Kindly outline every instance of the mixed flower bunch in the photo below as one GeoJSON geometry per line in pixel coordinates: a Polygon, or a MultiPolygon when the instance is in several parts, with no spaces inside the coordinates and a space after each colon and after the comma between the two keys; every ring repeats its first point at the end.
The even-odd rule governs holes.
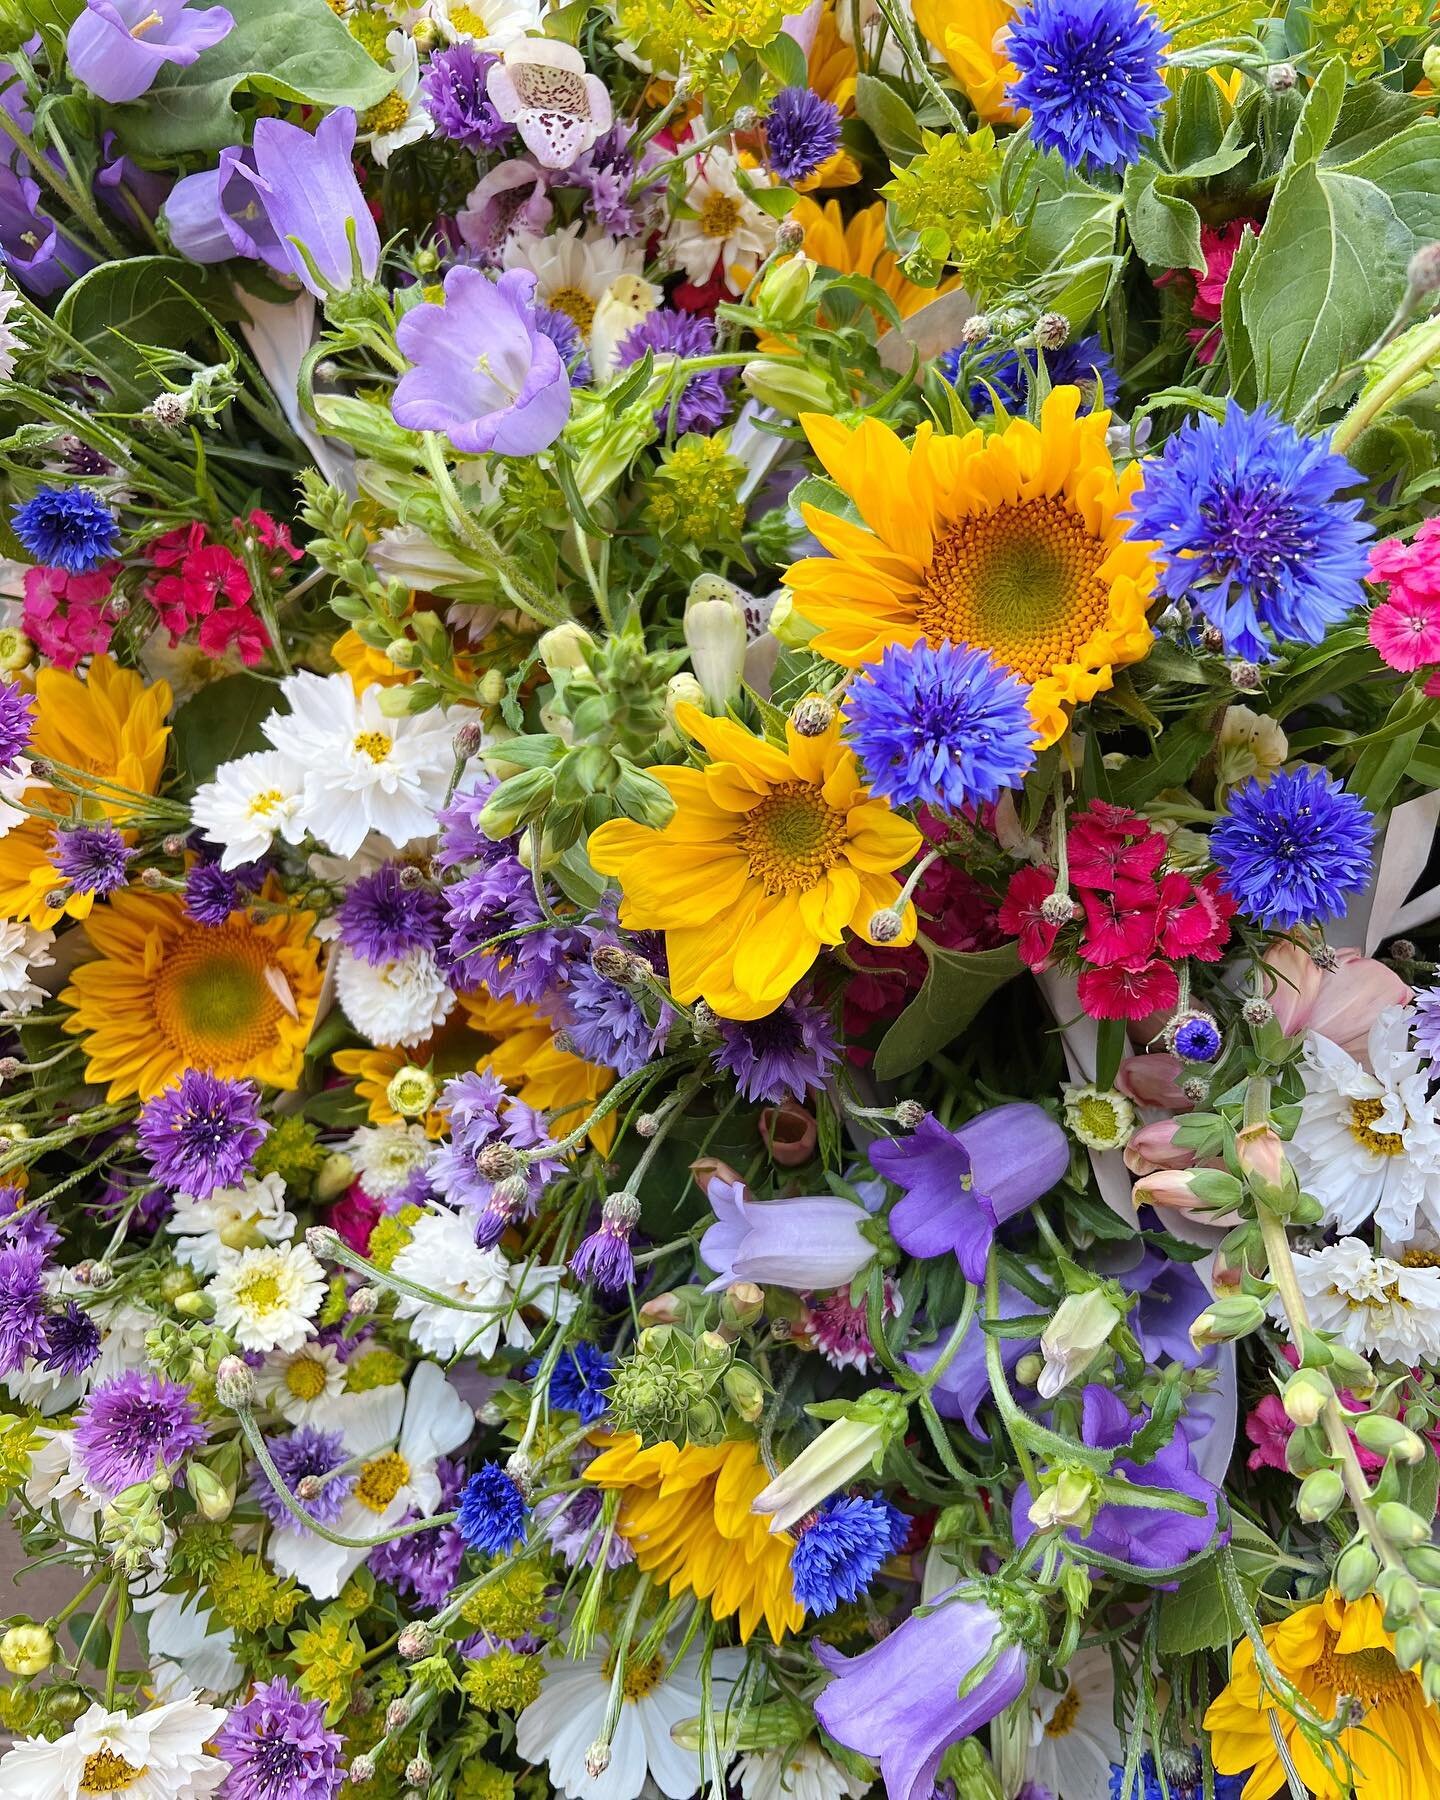
{"type": "Polygon", "coordinates": [[[1440,513],[1440,30],[1431,0],[533,0],[8,0],[0,22],[0,1468],[17,1578],[0,1625],[0,1792],[9,1800],[690,1800],[1259,1800],[1440,1797],[1440,513]]]}

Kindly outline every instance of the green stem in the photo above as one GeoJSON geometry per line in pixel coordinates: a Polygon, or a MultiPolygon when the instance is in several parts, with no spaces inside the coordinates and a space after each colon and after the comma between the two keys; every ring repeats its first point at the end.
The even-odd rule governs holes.
{"type": "Polygon", "coordinates": [[[1440,318],[1418,332],[1416,345],[1383,376],[1368,393],[1361,397],[1332,434],[1332,447],[1342,454],[1360,435],[1401,393],[1411,379],[1425,371],[1440,353],[1440,318]]]}

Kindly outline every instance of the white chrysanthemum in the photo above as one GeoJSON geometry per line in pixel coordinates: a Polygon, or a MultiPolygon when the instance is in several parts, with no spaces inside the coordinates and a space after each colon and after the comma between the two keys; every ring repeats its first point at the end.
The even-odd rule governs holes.
{"type": "Polygon", "coordinates": [[[136,1715],[110,1711],[93,1702],[68,1733],[51,1743],[41,1738],[25,1738],[0,1759],[0,1791],[7,1800],[58,1800],[62,1796],[96,1796],[103,1800],[194,1800],[214,1794],[228,1771],[228,1764],[203,1749],[225,1721],[225,1710],[187,1697],[136,1715]]]}
{"type": "Polygon", "coordinates": [[[1326,1223],[1347,1234],[1373,1216],[1387,1236],[1404,1242],[1412,1236],[1418,1211],[1433,1225],[1440,1226],[1440,1128],[1429,1093],[1430,1071],[1408,1042],[1413,1008],[1392,1006],[1381,1013],[1369,1033],[1369,1070],[1328,1039],[1311,1033],[1304,1048],[1305,1098],[1290,1152],[1303,1187],[1324,1206],[1326,1223]]]}
{"type": "Polygon", "coordinates": [[[198,788],[191,804],[191,818],[208,839],[223,846],[221,865],[227,871],[258,859],[270,849],[278,832],[288,843],[299,843],[306,829],[300,818],[304,779],[301,769],[288,757],[274,751],[255,752],[218,766],[214,778],[198,788]]]}
{"type": "Polygon", "coordinates": [[[306,1341],[328,1285],[323,1268],[304,1244],[285,1244],[224,1253],[218,1271],[205,1290],[215,1306],[215,1323],[248,1351],[297,1351],[306,1341]]]}
{"type": "Polygon", "coordinates": [[[281,691],[291,710],[288,714],[273,713],[263,727],[272,746],[305,770],[299,822],[338,856],[354,856],[372,830],[380,833],[397,849],[434,833],[436,814],[444,802],[454,766],[454,723],[443,709],[389,719],[380,708],[382,689],[373,686],[359,696],[347,675],[320,676],[304,670],[282,681],[281,691]]]}
{"type": "Polygon", "coordinates": [[[333,1345],[310,1340],[295,1351],[273,1353],[255,1374],[260,1399],[293,1425],[318,1424],[345,1389],[345,1367],[333,1345]]]}
{"type": "Polygon", "coordinates": [[[8,280],[0,276],[0,381],[9,381],[13,375],[17,351],[22,347],[23,341],[14,324],[10,323],[10,315],[22,302],[22,296],[17,288],[8,280]]]}
{"type": "MultiPolygon", "coordinates": [[[[700,1651],[693,1646],[667,1676],[669,1657],[663,1648],[647,1663],[633,1658],[626,1667],[620,1713],[610,1745],[610,1761],[602,1775],[590,1775],[586,1768],[586,1752],[602,1735],[611,1680],[607,1661],[599,1656],[549,1664],[539,1696],[519,1716],[515,1724],[517,1753],[528,1763],[547,1762],[552,1789],[575,1800],[638,1800],[649,1779],[670,1800],[687,1800],[698,1788],[702,1772],[697,1752],[677,1746],[671,1734],[675,1726],[701,1712],[700,1651]]],[[[712,1706],[723,1714],[730,1688],[744,1666],[744,1652],[734,1649],[716,1651],[712,1660],[712,1706]]]]}
{"type": "Polygon", "coordinates": [[[478,50],[501,51],[525,36],[542,31],[543,8],[532,0],[452,0],[427,0],[425,10],[449,43],[468,41],[478,50]]]}
{"type": "Polygon", "coordinates": [[[1390,1363],[1409,1365],[1440,1355],[1440,1270],[1432,1266],[1410,1267],[1384,1256],[1375,1256],[1359,1238],[1347,1237],[1316,1252],[1294,1256],[1297,1281],[1308,1302],[1312,1323],[1318,1330],[1335,1332],[1348,1347],[1363,1355],[1373,1354],[1390,1363]]]}
{"type": "Polygon", "coordinates": [[[214,1275],[226,1251],[238,1251],[265,1243],[274,1244],[293,1240],[297,1221],[285,1206],[286,1191],[284,1179],[273,1171],[261,1177],[247,1175],[239,1187],[219,1189],[203,1200],[181,1194],[174,1195],[174,1208],[164,1228],[179,1240],[175,1247],[177,1258],[199,1273],[214,1275]]]}
{"type": "Polygon", "coordinates": [[[53,966],[54,959],[49,953],[55,940],[53,931],[36,929],[21,921],[0,921],[0,1013],[19,1016],[29,1013],[46,1000],[46,992],[30,978],[33,969],[53,966]]]}
{"type": "Polygon", "coordinates": [[[347,1142],[346,1149],[363,1190],[375,1200],[391,1198],[405,1189],[416,1170],[425,1167],[433,1147],[421,1125],[360,1127],[347,1142]]]}
{"type": "Polygon", "coordinates": [[[812,1739],[790,1752],[772,1751],[755,1752],[742,1757],[737,1766],[739,1784],[744,1800],[859,1800],[869,1792],[871,1784],[846,1772],[812,1739]]]}
{"type": "Polygon", "coordinates": [[[1030,1699],[1030,1742],[1025,1772],[1028,1781],[1060,1800],[1090,1800],[1109,1791],[1111,1765],[1124,1760],[1124,1746],[1114,1723],[1114,1673],[1108,1652],[1102,1649],[1089,1649],[1073,1657],[1062,1673],[1063,1688],[1035,1688],[1030,1699]]]}
{"type": "MultiPolygon", "coordinates": [[[[694,216],[672,219],[666,239],[667,246],[690,282],[701,287],[713,278],[718,265],[732,294],[742,292],[760,262],[773,248],[777,224],[739,187],[739,162],[731,152],[717,147],[704,152],[684,197],[687,208],[694,216]]],[[[760,171],[746,171],[751,186],[767,185],[760,171]]]]}
{"type": "MultiPolygon", "coordinates": [[[[463,1446],[475,1428],[475,1414],[434,1363],[418,1364],[407,1391],[398,1384],[342,1396],[327,1412],[324,1429],[339,1431],[346,1460],[360,1459],[354,1482],[333,1527],[337,1535],[363,1540],[380,1536],[413,1509],[427,1518],[437,1511],[443,1496],[436,1461],[463,1446]]],[[[271,1531],[265,1551],[277,1571],[292,1576],[321,1600],[335,1597],[369,1552],[337,1545],[299,1528],[271,1531]]]]}
{"type": "Polygon", "coordinates": [[[395,84],[380,110],[388,111],[392,100],[403,104],[405,112],[397,123],[362,136],[361,141],[368,143],[374,160],[384,168],[394,151],[428,136],[434,127],[421,90],[421,81],[417,44],[408,31],[394,30],[386,36],[386,49],[395,84]]]}
{"type": "Polygon", "coordinates": [[[409,1046],[421,1043],[447,1018],[456,1000],[432,950],[422,946],[395,960],[375,965],[343,948],[337,953],[334,967],[336,995],[345,1014],[357,1031],[376,1045],[409,1046]]]}
{"type": "Polygon", "coordinates": [[[458,1214],[437,1210],[425,1214],[411,1226],[412,1239],[393,1259],[394,1274],[474,1310],[464,1310],[402,1294],[396,1299],[395,1318],[405,1322],[412,1340],[424,1351],[448,1357],[463,1354],[484,1360],[493,1355],[502,1335],[510,1347],[528,1348],[534,1340],[520,1313],[523,1306],[537,1306],[548,1312],[574,1307],[574,1296],[559,1289],[560,1268],[512,1264],[498,1248],[480,1248],[474,1243],[472,1221],[458,1214]]]}
{"type": "Polygon", "coordinates": [[[643,248],[638,243],[618,241],[602,231],[584,232],[580,221],[546,237],[521,234],[508,239],[504,253],[504,267],[528,269],[536,275],[538,301],[567,316],[587,339],[600,304],[618,278],[639,274],[643,266],[643,248]]]}

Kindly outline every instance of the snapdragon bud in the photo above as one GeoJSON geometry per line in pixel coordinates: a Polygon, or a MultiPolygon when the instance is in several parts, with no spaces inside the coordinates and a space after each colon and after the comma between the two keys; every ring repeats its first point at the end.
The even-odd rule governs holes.
{"type": "Polygon", "coordinates": [[[1338,1509],[1344,1498],[1344,1482],[1334,1469],[1326,1468],[1313,1471],[1301,1484],[1297,1497],[1296,1510],[1301,1520],[1310,1523],[1318,1523],[1328,1518],[1338,1509]]]}
{"type": "Polygon", "coordinates": [[[1318,1371],[1301,1368],[1287,1381],[1282,1397],[1282,1403],[1287,1417],[1297,1426],[1308,1427],[1316,1423],[1333,1395],[1333,1388],[1328,1378],[1318,1371]]]}
{"type": "Polygon", "coordinates": [[[1397,1461],[1414,1466],[1423,1462],[1429,1453],[1424,1439],[1399,1420],[1380,1413],[1371,1413],[1354,1420],[1351,1429],[1364,1448],[1379,1456],[1394,1456],[1397,1461]]]}

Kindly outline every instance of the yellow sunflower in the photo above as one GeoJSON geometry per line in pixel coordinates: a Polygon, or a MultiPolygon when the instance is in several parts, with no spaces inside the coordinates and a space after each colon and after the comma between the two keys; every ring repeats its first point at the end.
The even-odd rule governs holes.
{"type": "MultiPolygon", "coordinates": [[[[73,1009],[63,1029],[84,1039],[89,1082],[108,1085],[109,1100],[152,1096],[193,1066],[226,1078],[250,1077],[281,1089],[297,1085],[321,989],[320,944],[312,934],[314,914],[281,910],[259,918],[237,910],[223,927],[198,926],[188,919],[179,897],[133,889],[120,892],[94,910],[84,926],[94,957],[77,965],[60,1001],[73,1009]]],[[[280,891],[267,882],[263,900],[281,900],[280,891]]]]}
{"type": "MultiPolygon", "coordinates": [[[[31,747],[35,757],[63,764],[101,781],[85,804],[86,816],[123,825],[131,809],[123,790],[142,796],[154,795],[162,772],[169,729],[163,722],[173,700],[170,687],[160,680],[147,687],[140,675],[122,668],[109,656],[93,657],[86,678],[51,667],[42,668],[35,679],[35,724],[31,747]]],[[[47,904],[47,896],[67,885],[48,857],[55,826],[46,818],[25,817],[0,838],[0,914],[10,919],[25,919],[38,928],[50,928],[65,914],[84,919],[95,902],[91,893],[69,895],[62,908],[47,904]]],[[[70,815],[74,798],[45,785],[27,789],[24,803],[63,816],[70,815]]]]}
{"type": "Polygon", "coordinates": [[[1030,705],[1043,748],[1067,729],[1066,708],[1112,686],[1114,668],[1143,659],[1153,641],[1146,614],[1156,576],[1150,545],[1127,538],[1125,514],[1142,480],[1138,465],[1130,464],[1117,478],[1105,437],[1110,415],[1101,409],[1079,418],[1079,389],[1061,385],[1046,398],[1039,427],[1018,418],[992,434],[939,435],[923,423],[909,445],[875,418],[852,429],[821,414],[801,419],[824,469],[855,503],[863,525],[804,504],[804,520],[830,555],[801,560],[785,574],[799,614],[819,628],[811,648],[851,669],[877,659],[888,645],[951,641],[982,648],[1030,686],[1030,705]]]}
{"type": "Polygon", "coordinates": [[[844,220],[838,201],[828,200],[823,205],[802,196],[788,215],[804,229],[803,250],[813,261],[840,274],[859,274],[871,278],[893,301],[902,318],[909,316],[960,284],[956,276],[932,288],[921,288],[904,277],[896,253],[888,246],[885,233],[885,203],[879,200],[844,220]]]}
{"type": "Polygon", "coordinates": [[[764,1520],[750,1511],[751,1502],[770,1480],[754,1443],[731,1440],[711,1446],[660,1443],[647,1449],[634,1434],[613,1440],[585,1470],[585,1478],[596,1486],[622,1492],[618,1526],[633,1548],[639,1568],[656,1576],[674,1594],[690,1591],[708,1602],[716,1620],[737,1614],[741,1640],[747,1643],[763,1618],[776,1642],[803,1625],[805,1609],[794,1597],[790,1558],[794,1541],[786,1534],[770,1534],[764,1520]]]}
{"type": "Polygon", "coordinates": [[[1278,1729],[1304,1787],[1320,1800],[1343,1800],[1353,1792],[1356,1800],[1404,1800],[1440,1793],[1440,1713],[1425,1700],[1419,1680],[1396,1664],[1393,1639],[1383,1626],[1383,1608],[1373,1595],[1349,1603],[1333,1591],[1282,1622],[1265,1628],[1262,1635],[1275,1666],[1307,1699],[1320,1719],[1333,1719],[1344,1695],[1360,1703],[1361,1718],[1329,1745],[1308,1740],[1281,1701],[1263,1686],[1251,1644],[1244,1639],[1235,1647],[1230,1683],[1209,1708],[1204,1720],[1217,1770],[1224,1774],[1250,1773],[1241,1800],[1264,1800],[1283,1789],[1286,1778],[1271,1726],[1278,1729]]]}
{"type": "Polygon", "coordinates": [[[916,24],[927,40],[942,54],[953,76],[971,101],[982,124],[1013,123],[1022,115],[1005,100],[1006,86],[1017,78],[1017,72],[1005,53],[1003,35],[1015,16],[1016,8],[1005,0],[915,0],[913,11],[916,24]]]}
{"type": "MultiPolygon", "coordinates": [[[[678,724],[703,747],[709,762],[703,769],[667,766],[650,770],[675,800],[675,814],[661,830],[619,819],[607,822],[590,835],[589,856],[598,872],[618,878],[622,892],[620,923],[631,928],[664,930],[671,988],[683,1003],[701,996],[722,1017],[753,1020],[774,1010],[811,967],[823,946],[840,944],[847,928],[873,943],[868,927],[875,912],[895,908],[901,888],[892,871],[913,859],[921,834],[863,788],[857,760],[841,738],[838,717],[820,737],[803,737],[790,725],[785,749],[757,737],[732,721],[709,718],[687,703],[676,708],[678,724]]],[[[900,935],[886,942],[909,943],[916,929],[914,908],[907,904],[900,935]]]]}

